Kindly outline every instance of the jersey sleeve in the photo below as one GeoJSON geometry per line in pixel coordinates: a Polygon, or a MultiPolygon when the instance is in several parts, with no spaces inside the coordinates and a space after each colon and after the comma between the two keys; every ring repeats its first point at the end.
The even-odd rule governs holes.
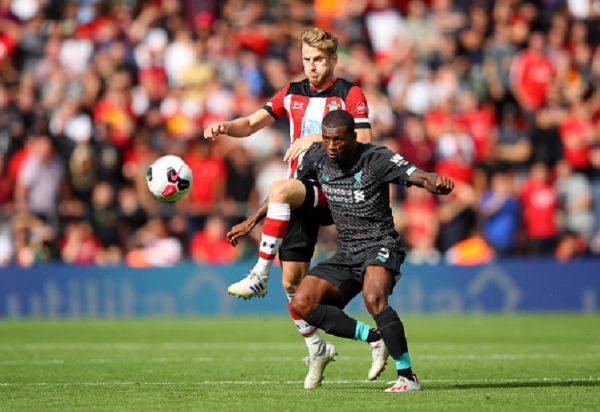
{"type": "Polygon", "coordinates": [[[313,144],[305,154],[302,161],[298,167],[296,176],[298,179],[302,179],[317,180],[318,176],[316,164],[317,164],[317,152],[318,144],[313,144]]]}
{"type": "Polygon", "coordinates": [[[362,90],[358,86],[354,85],[350,89],[346,98],[346,110],[355,118],[355,128],[358,129],[365,128],[370,129],[371,127],[369,116],[369,110],[366,98],[362,90]]]}
{"type": "Polygon", "coordinates": [[[395,183],[407,185],[409,176],[418,168],[401,155],[390,150],[384,147],[377,147],[372,155],[370,162],[372,168],[378,180],[387,183],[395,183]]]}
{"type": "Polygon", "coordinates": [[[276,119],[285,114],[284,99],[290,87],[289,83],[277,92],[263,107],[266,110],[276,119]]]}

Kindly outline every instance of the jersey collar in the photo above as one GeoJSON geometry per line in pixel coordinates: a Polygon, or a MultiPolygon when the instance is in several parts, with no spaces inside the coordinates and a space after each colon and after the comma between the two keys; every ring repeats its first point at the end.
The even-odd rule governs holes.
{"type": "Polygon", "coordinates": [[[335,78],[329,83],[321,90],[320,91],[316,89],[313,85],[308,82],[310,91],[316,94],[321,94],[329,90],[335,85],[338,80],[338,78],[335,78]]]}

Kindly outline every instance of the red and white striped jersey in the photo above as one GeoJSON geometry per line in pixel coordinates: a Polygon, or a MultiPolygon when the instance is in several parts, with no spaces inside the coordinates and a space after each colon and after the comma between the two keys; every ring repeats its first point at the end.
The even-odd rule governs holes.
{"type": "MultiPolygon", "coordinates": [[[[337,78],[324,90],[320,92],[310,85],[308,79],[288,84],[279,91],[275,95],[263,108],[269,112],[276,119],[285,114],[289,120],[290,132],[290,144],[299,138],[309,134],[320,133],[322,120],[327,113],[333,110],[344,109],[354,116],[356,129],[371,128],[368,115],[369,111],[366,99],[362,90],[357,85],[342,78],[337,78]]],[[[294,176],[303,154],[290,161],[290,177],[294,176]]]]}

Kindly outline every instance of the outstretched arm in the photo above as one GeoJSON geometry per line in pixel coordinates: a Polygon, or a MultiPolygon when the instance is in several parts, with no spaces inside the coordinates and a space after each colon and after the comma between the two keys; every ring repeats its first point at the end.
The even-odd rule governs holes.
{"type": "Polygon", "coordinates": [[[235,119],[231,121],[219,121],[210,123],[204,131],[204,138],[213,139],[222,135],[227,135],[232,137],[241,138],[249,136],[259,130],[275,122],[275,118],[266,110],[262,108],[248,116],[235,119]]]}
{"type": "Polygon", "coordinates": [[[240,239],[248,235],[257,224],[266,216],[268,207],[268,203],[269,199],[267,198],[261,205],[257,211],[242,222],[232,227],[230,231],[226,235],[227,240],[231,245],[235,246],[239,243],[239,239],[240,239]]]}
{"type": "Polygon", "coordinates": [[[424,188],[433,194],[447,195],[454,189],[454,181],[445,176],[442,176],[436,173],[428,173],[416,168],[416,170],[411,173],[408,180],[408,184],[424,188]]]}

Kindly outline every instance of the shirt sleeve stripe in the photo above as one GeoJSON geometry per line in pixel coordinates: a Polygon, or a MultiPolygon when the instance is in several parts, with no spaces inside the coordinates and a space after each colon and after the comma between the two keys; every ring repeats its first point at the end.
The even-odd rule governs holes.
{"type": "Polygon", "coordinates": [[[270,103],[267,104],[262,107],[273,117],[276,119],[278,119],[278,118],[277,114],[275,114],[272,108],[270,103]]]}

